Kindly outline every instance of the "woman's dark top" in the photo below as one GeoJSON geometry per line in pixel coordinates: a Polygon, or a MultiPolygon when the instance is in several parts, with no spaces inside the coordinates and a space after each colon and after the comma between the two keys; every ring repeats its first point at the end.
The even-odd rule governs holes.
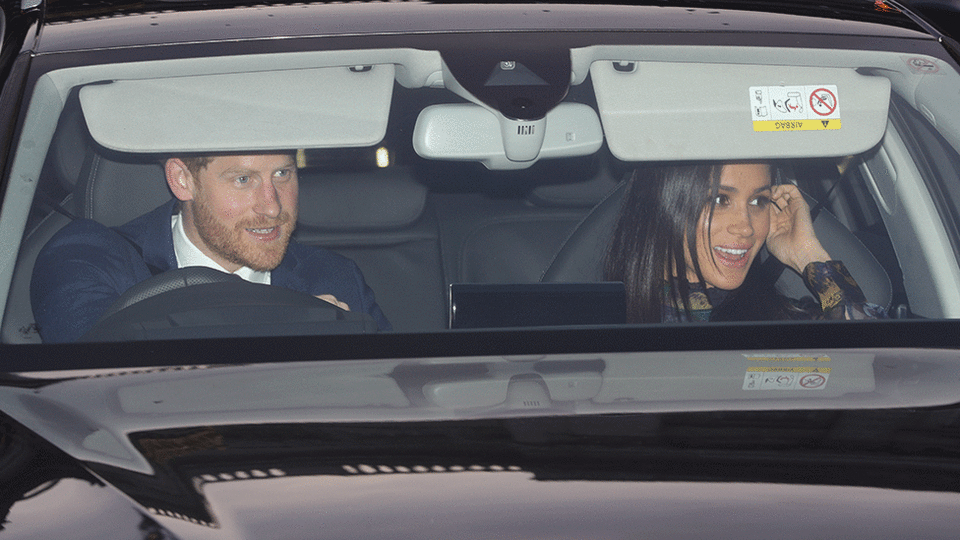
{"type": "MultiPolygon", "coordinates": [[[[805,268],[802,276],[806,285],[819,301],[819,313],[810,318],[835,320],[886,318],[886,312],[882,307],[868,303],[859,286],[840,261],[812,262],[805,268]]],[[[720,306],[733,292],[711,287],[708,288],[699,283],[691,284],[689,298],[690,312],[684,309],[682,302],[677,302],[670,290],[670,283],[664,283],[664,303],[661,310],[663,322],[709,322],[714,306],[720,306]]],[[[795,304],[799,307],[799,302],[791,299],[785,299],[795,304]]]]}

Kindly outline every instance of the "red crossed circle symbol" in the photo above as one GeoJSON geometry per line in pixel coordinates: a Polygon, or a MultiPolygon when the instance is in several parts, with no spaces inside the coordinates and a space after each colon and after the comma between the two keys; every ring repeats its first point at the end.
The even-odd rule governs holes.
{"type": "Polygon", "coordinates": [[[811,93],[810,98],[810,106],[815,113],[821,116],[827,116],[834,113],[837,107],[837,99],[833,92],[825,88],[820,88],[811,93]]]}

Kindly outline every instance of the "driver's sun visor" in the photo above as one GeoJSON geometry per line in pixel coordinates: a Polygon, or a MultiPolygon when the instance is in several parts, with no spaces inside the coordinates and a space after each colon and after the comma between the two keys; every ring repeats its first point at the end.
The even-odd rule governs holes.
{"type": "Polygon", "coordinates": [[[826,157],[856,154],[868,150],[879,142],[886,128],[891,83],[887,78],[861,75],[855,69],[749,65],[628,61],[596,61],[590,70],[604,132],[610,149],[616,157],[629,161],[664,160],[715,160],[826,157]]]}
{"type": "Polygon", "coordinates": [[[81,89],[80,100],[90,133],[99,144],[116,151],[161,153],[176,152],[218,152],[304,148],[357,147],[377,144],[385,135],[394,81],[394,65],[382,65],[272,71],[117,81],[88,85],[81,89]]]}

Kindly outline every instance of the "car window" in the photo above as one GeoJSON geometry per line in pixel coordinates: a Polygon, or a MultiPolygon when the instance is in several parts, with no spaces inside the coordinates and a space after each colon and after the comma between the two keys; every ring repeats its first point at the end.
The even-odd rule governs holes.
{"type": "MultiPolygon", "coordinates": [[[[900,27],[868,47],[862,37],[881,30],[863,22],[850,37],[835,31],[823,48],[786,46],[770,36],[748,33],[740,43],[717,47],[711,34],[663,45],[633,43],[619,34],[554,33],[536,49],[525,50],[522,32],[497,48],[473,34],[449,34],[441,40],[395,38],[389,47],[343,46],[210,56],[200,51],[139,62],[110,62],[92,53],[37,55],[28,78],[2,212],[5,242],[3,341],[9,344],[85,340],[119,341],[327,334],[428,333],[498,328],[605,327],[709,320],[803,320],[899,318],[936,319],[960,317],[956,176],[960,121],[944,96],[955,95],[959,79],[954,62],[935,41],[897,40],[916,31],[900,27]],[[706,170],[684,219],[707,232],[650,232],[649,223],[681,218],[647,213],[627,230],[631,210],[651,205],[650,178],[706,170]],[[793,210],[785,186],[794,186],[813,222],[810,234],[823,247],[813,256],[776,233],[793,210]],[[758,197],[734,197],[746,187],[732,172],[749,163],[764,165],[758,197]],[[728,232],[759,206],[747,241],[728,232]],[[261,260],[262,247],[289,234],[289,246],[261,260]],[[214,266],[219,273],[180,269],[197,265],[214,266]],[[753,288],[777,299],[754,301],[753,288]],[[619,256],[628,270],[611,269],[619,256]]],[[[663,184],[676,192],[680,176],[663,184]]]]}

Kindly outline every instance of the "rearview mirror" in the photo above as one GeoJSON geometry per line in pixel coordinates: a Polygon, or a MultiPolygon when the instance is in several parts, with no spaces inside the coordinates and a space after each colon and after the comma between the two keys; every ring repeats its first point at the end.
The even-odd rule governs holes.
{"type": "Polygon", "coordinates": [[[540,159],[544,159],[588,155],[596,152],[602,144],[603,134],[599,118],[591,107],[577,103],[562,103],[550,111],[543,119],[531,121],[516,120],[510,122],[510,138],[504,137],[500,120],[494,112],[479,105],[466,103],[435,105],[425,108],[418,117],[413,135],[414,148],[420,156],[429,159],[481,162],[490,170],[526,169],[540,159]],[[529,139],[533,150],[529,159],[522,161],[508,159],[507,146],[525,145],[529,139]],[[534,145],[542,138],[539,150],[534,145]]]}

